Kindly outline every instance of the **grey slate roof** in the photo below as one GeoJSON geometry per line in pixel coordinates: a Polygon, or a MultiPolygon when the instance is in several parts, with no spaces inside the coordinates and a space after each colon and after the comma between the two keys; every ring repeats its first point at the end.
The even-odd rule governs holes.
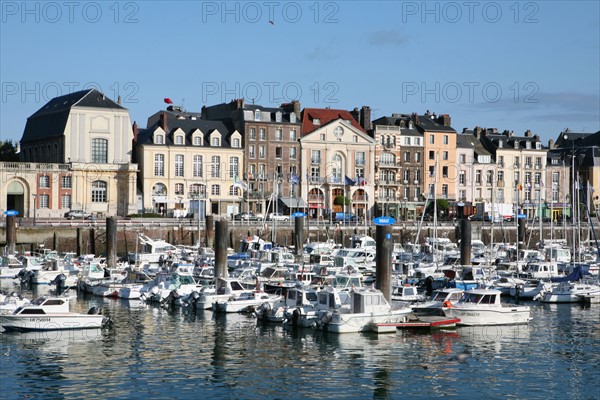
{"type": "Polygon", "coordinates": [[[125,108],[119,105],[95,89],[88,89],[61,96],[52,99],[41,108],[28,118],[21,142],[35,141],[57,136],[63,135],[65,130],[67,120],[72,107],[85,107],[126,110],[125,108]]]}
{"type": "Polygon", "coordinates": [[[172,135],[177,129],[181,129],[186,135],[185,140],[185,145],[191,145],[190,138],[190,134],[197,129],[204,133],[204,147],[211,147],[207,138],[214,130],[218,130],[222,135],[221,147],[230,147],[229,135],[235,131],[230,125],[223,121],[204,120],[200,118],[201,113],[170,111],[159,111],[148,118],[148,128],[142,129],[138,132],[137,141],[138,144],[153,144],[152,139],[152,134],[160,125],[160,117],[163,112],[167,115],[167,125],[166,136],[164,145],[173,145],[172,135]]]}

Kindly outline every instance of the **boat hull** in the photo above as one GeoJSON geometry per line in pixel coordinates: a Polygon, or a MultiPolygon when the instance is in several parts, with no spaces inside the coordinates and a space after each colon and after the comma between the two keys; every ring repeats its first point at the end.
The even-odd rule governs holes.
{"type": "Polygon", "coordinates": [[[522,324],[526,324],[531,320],[529,307],[519,306],[515,307],[505,307],[494,309],[468,308],[460,308],[456,307],[444,309],[445,317],[461,319],[456,325],[467,326],[507,325],[522,324]]]}
{"type": "Polygon", "coordinates": [[[78,314],[76,315],[54,315],[32,316],[10,315],[0,315],[0,324],[6,331],[17,331],[21,332],[34,331],[73,330],[80,329],[97,329],[102,327],[106,321],[104,315],[98,315],[78,314]]]}

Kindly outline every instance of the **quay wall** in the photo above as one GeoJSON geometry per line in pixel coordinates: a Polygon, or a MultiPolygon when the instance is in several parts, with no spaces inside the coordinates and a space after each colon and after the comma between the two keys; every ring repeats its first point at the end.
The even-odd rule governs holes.
{"type": "MultiPolygon", "coordinates": [[[[105,224],[74,226],[57,225],[21,226],[17,228],[16,250],[20,253],[36,250],[43,247],[61,252],[74,252],[80,254],[106,254],[107,238],[105,224]]],[[[144,225],[126,224],[119,224],[117,231],[117,256],[124,256],[129,252],[135,252],[138,234],[142,234],[154,239],[162,239],[176,245],[192,245],[197,243],[199,232],[202,246],[213,247],[214,237],[209,237],[207,245],[206,231],[203,227],[199,230],[197,226],[168,224],[164,223],[149,223],[144,225]]],[[[294,246],[294,228],[288,224],[275,227],[258,225],[242,226],[229,224],[229,246],[237,251],[240,240],[251,235],[257,235],[266,240],[271,241],[283,246],[294,246]]],[[[352,234],[366,234],[374,238],[376,226],[340,226],[330,225],[308,226],[304,225],[304,237],[311,241],[323,241],[331,239],[348,247],[350,240],[352,234]]],[[[433,224],[424,224],[420,229],[418,241],[416,237],[417,225],[395,225],[391,228],[394,243],[422,242],[428,237],[433,237],[433,224]]],[[[494,227],[494,242],[515,242],[516,226],[494,227]]],[[[472,240],[478,239],[489,245],[491,232],[490,226],[471,222],[472,240]]],[[[456,241],[459,236],[458,225],[437,226],[437,237],[456,241]]],[[[573,226],[558,226],[553,229],[553,239],[566,239],[571,244],[573,226]]],[[[525,245],[532,248],[540,241],[539,228],[527,229],[525,245]]],[[[581,228],[581,240],[593,240],[594,236],[587,225],[581,228]]],[[[6,245],[6,227],[0,227],[0,255],[6,245]]],[[[550,225],[543,228],[543,239],[550,239],[550,225]]],[[[600,234],[599,229],[595,226],[596,236],[600,234]]]]}

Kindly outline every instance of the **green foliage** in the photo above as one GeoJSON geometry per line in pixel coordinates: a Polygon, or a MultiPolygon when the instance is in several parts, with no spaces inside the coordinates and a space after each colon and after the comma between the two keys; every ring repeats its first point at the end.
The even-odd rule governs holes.
{"type": "Polygon", "coordinates": [[[7,141],[0,141],[0,161],[5,161],[12,162],[19,161],[19,156],[16,152],[16,144],[9,140],[7,141]]]}
{"type": "Polygon", "coordinates": [[[344,196],[340,195],[334,198],[333,204],[336,205],[341,206],[346,205],[350,205],[350,199],[344,196]]]}
{"type": "Polygon", "coordinates": [[[449,206],[449,203],[447,199],[438,199],[437,198],[436,203],[438,210],[448,210],[449,206]]]}

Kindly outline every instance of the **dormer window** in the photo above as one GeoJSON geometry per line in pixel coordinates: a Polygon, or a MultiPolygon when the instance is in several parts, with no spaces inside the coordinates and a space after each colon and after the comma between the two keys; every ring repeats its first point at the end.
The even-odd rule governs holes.
{"type": "Polygon", "coordinates": [[[519,143],[520,142],[516,141],[514,143],[514,148],[517,149],[519,148],[519,143]]]}
{"type": "Polygon", "coordinates": [[[290,116],[290,122],[292,123],[296,123],[296,115],[295,113],[291,113],[290,116]]]}
{"type": "Polygon", "coordinates": [[[255,110],[254,115],[254,120],[256,121],[260,121],[261,119],[260,112],[259,110],[255,110]]]}
{"type": "Polygon", "coordinates": [[[164,136],[162,135],[156,135],[155,138],[155,144],[164,144],[164,136]]]}
{"type": "Polygon", "coordinates": [[[183,136],[179,135],[178,134],[175,138],[175,144],[178,145],[183,145],[184,141],[183,140],[183,136]]]}
{"type": "Polygon", "coordinates": [[[202,144],[202,140],[200,136],[195,136],[193,140],[193,145],[196,146],[201,146],[202,144]]]}
{"type": "Polygon", "coordinates": [[[240,139],[236,138],[234,139],[233,139],[232,143],[232,147],[235,148],[239,148],[240,146],[240,139]]]}
{"type": "Polygon", "coordinates": [[[526,143],[526,149],[531,149],[531,143],[532,142],[528,141],[526,143]]]}
{"type": "Polygon", "coordinates": [[[275,113],[275,121],[279,123],[283,122],[282,121],[282,113],[278,111],[278,112],[275,113]]]}
{"type": "Polygon", "coordinates": [[[536,148],[537,150],[541,150],[542,148],[542,143],[540,142],[536,142],[536,148]]]}
{"type": "Polygon", "coordinates": [[[503,140],[499,140],[498,143],[498,148],[503,148],[503,140]]]}
{"type": "Polygon", "coordinates": [[[313,124],[316,125],[320,125],[320,119],[316,118],[313,119],[313,124]]]}
{"type": "Polygon", "coordinates": [[[413,123],[414,122],[410,121],[409,120],[408,129],[413,129],[414,127],[413,123]]]}
{"type": "Polygon", "coordinates": [[[218,137],[213,137],[211,140],[211,146],[216,147],[220,146],[220,141],[218,137]]]}

